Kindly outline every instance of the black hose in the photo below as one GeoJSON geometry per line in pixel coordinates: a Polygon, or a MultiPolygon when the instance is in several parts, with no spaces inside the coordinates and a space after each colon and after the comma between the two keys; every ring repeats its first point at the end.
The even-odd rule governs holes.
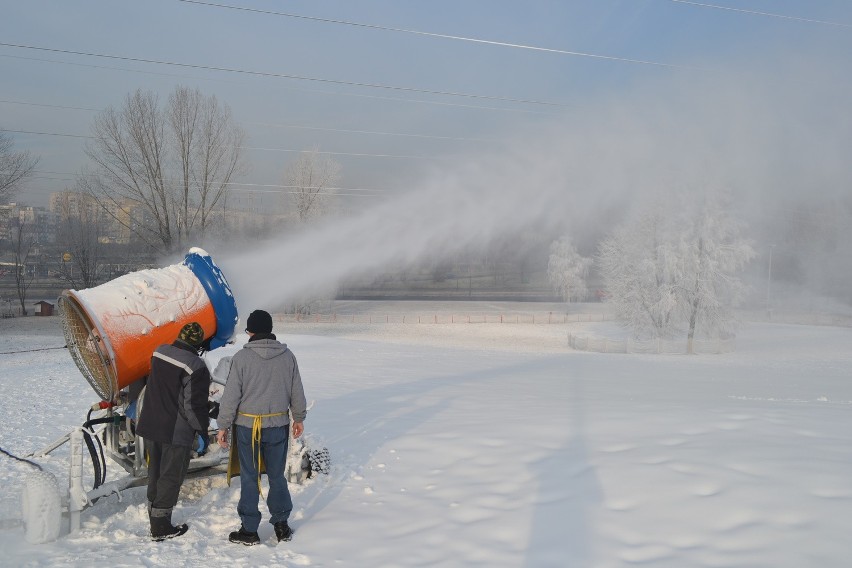
{"type": "MultiPolygon", "coordinates": [[[[84,438],[92,460],[94,472],[94,485],[93,489],[95,489],[104,483],[106,479],[106,462],[102,442],[97,436],[91,436],[88,431],[93,426],[99,424],[113,423],[118,424],[122,418],[121,415],[115,415],[92,419],[88,419],[83,425],[84,438]],[[92,438],[97,441],[98,447],[96,451],[94,442],[92,438]]],[[[88,416],[92,415],[90,410],[88,416]]]]}
{"type": "Polygon", "coordinates": [[[88,448],[92,462],[94,471],[94,482],[93,489],[95,489],[101,485],[102,474],[100,461],[98,459],[98,455],[93,442],[91,434],[87,431],[84,430],[83,433],[85,442],[88,448]]]}
{"type": "Polygon", "coordinates": [[[0,452],[11,458],[21,462],[25,463],[32,466],[36,468],[40,471],[43,471],[42,467],[38,464],[27,459],[18,457],[12,454],[0,447],[0,452]]]}
{"type": "Polygon", "coordinates": [[[99,424],[112,423],[119,424],[122,417],[119,415],[114,415],[105,417],[87,420],[82,427],[85,429],[89,429],[93,426],[99,424]]]}
{"type": "Polygon", "coordinates": [[[99,440],[98,445],[102,467],[102,472],[101,485],[106,481],[106,462],[104,452],[104,446],[106,442],[105,433],[103,433],[103,440],[99,440]]]}
{"type": "MultiPolygon", "coordinates": [[[[123,417],[120,415],[114,415],[95,419],[87,420],[83,427],[88,430],[93,425],[112,422],[117,425],[123,417]]],[[[98,441],[98,447],[102,466],[101,469],[101,479],[100,484],[104,483],[106,479],[106,462],[103,448],[103,444],[100,439],[96,437],[98,441]]]]}
{"type": "Polygon", "coordinates": [[[9,355],[13,354],[26,353],[40,351],[54,350],[61,349],[66,349],[68,345],[65,345],[61,347],[52,347],[31,349],[18,351],[14,351],[0,352],[0,355],[9,355]]]}

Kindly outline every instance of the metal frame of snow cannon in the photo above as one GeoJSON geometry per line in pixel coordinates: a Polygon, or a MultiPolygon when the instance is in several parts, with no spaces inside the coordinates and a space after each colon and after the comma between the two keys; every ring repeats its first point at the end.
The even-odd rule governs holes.
{"type": "MultiPolygon", "coordinates": [[[[59,296],[58,303],[67,348],[77,367],[102,400],[91,407],[85,423],[31,456],[41,458],[70,441],[71,460],[67,503],[60,509],[70,515],[70,532],[75,532],[80,526],[80,512],[98,499],[147,482],[147,469],[143,439],[135,433],[135,417],[141,409],[141,395],[134,386],[138,380],[121,388],[112,343],[96,314],[88,312],[75,291],[67,290],[59,296]],[[83,485],[83,467],[84,445],[89,445],[96,474],[95,487],[87,492],[83,485]],[[131,475],[114,481],[106,481],[106,455],[131,475]],[[103,415],[90,419],[94,411],[103,411],[103,415]],[[91,450],[96,441],[99,452],[91,450]]],[[[209,349],[215,349],[231,342],[238,319],[236,303],[222,272],[205,251],[191,248],[183,263],[193,274],[205,292],[212,308],[216,324],[216,333],[208,339],[209,349]]],[[[224,473],[227,463],[227,454],[213,452],[191,458],[187,478],[206,476],[224,473]]],[[[60,510],[54,503],[45,503],[48,507],[33,507],[26,524],[45,524],[37,515],[39,510],[60,510]]],[[[207,431],[208,448],[215,432],[207,431]]],[[[126,384],[127,377],[121,377],[126,384]]]]}
{"type": "MultiPolygon", "coordinates": [[[[118,493],[126,489],[147,484],[147,467],[142,458],[144,454],[144,443],[138,435],[127,437],[122,426],[130,420],[126,415],[115,412],[114,408],[108,408],[104,427],[97,431],[91,428],[78,427],[43,450],[29,457],[42,457],[68,442],[70,446],[70,462],[67,504],[59,505],[49,502],[54,497],[44,496],[45,503],[31,506],[24,521],[29,533],[31,527],[55,523],[54,519],[41,518],[47,510],[58,514],[69,513],[69,533],[73,533],[80,529],[80,513],[101,498],[118,493]],[[102,436],[106,455],[123,467],[131,475],[111,481],[105,481],[105,470],[103,476],[104,481],[87,492],[83,483],[84,441],[86,434],[94,437],[102,436]]],[[[224,475],[227,470],[227,453],[218,453],[191,458],[186,479],[216,475],[224,475]]],[[[29,540],[34,543],[43,542],[36,536],[29,540]]]]}
{"type": "MultiPolygon", "coordinates": [[[[67,501],[61,508],[51,496],[44,496],[44,506],[32,505],[25,521],[29,538],[30,524],[43,526],[57,520],[39,518],[40,511],[60,511],[69,515],[71,534],[80,528],[80,512],[99,499],[147,483],[147,467],[143,439],[135,433],[135,418],[141,411],[144,389],[137,389],[138,380],[120,388],[109,337],[96,318],[92,317],[74,294],[63,293],[58,301],[67,347],[77,367],[102,400],[91,407],[85,424],[62,437],[31,457],[42,457],[70,441],[71,459],[67,501]],[[87,492],[83,484],[83,467],[84,445],[88,445],[93,462],[100,459],[97,467],[95,487],[87,492]],[[119,464],[130,476],[106,482],[106,462],[104,455],[119,464]],[[91,448],[92,440],[96,440],[102,453],[98,456],[91,448]],[[103,415],[90,419],[92,412],[103,411],[103,415]]],[[[230,342],[237,322],[237,313],[234,298],[220,270],[204,251],[195,249],[187,254],[184,262],[200,282],[213,306],[217,330],[215,335],[209,339],[210,349],[218,348],[230,342]]],[[[301,483],[315,472],[328,474],[330,466],[328,449],[309,450],[303,439],[290,443],[286,475],[288,482],[301,483]]],[[[190,461],[187,479],[226,473],[229,454],[216,450],[194,458],[190,461]]],[[[207,433],[208,447],[215,448],[215,430],[207,433]]],[[[227,372],[224,377],[213,372],[213,381],[224,386],[227,372]]]]}
{"type": "MultiPolygon", "coordinates": [[[[147,467],[142,458],[144,454],[144,440],[137,435],[129,436],[131,419],[126,414],[128,404],[105,407],[106,415],[97,419],[105,426],[97,431],[92,428],[77,427],[73,430],[43,450],[29,457],[41,457],[70,442],[70,463],[68,492],[63,505],[53,502],[57,499],[47,494],[41,497],[44,502],[31,505],[24,521],[28,531],[28,538],[32,543],[47,542],[40,539],[39,527],[31,533],[30,528],[54,525],[59,522],[58,516],[66,512],[69,517],[69,534],[75,533],[81,527],[81,512],[101,498],[115,494],[119,495],[122,490],[147,484],[147,467]],[[84,438],[87,433],[94,436],[102,436],[106,454],[123,467],[130,475],[126,477],[102,483],[87,491],[84,487],[83,477],[84,465],[84,438]],[[45,512],[53,513],[58,518],[44,518],[45,512]]],[[[330,457],[327,449],[311,450],[300,437],[289,444],[285,476],[288,482],[299,484],[312,477],[314,473],[330,473],[330,457]]],[[[219,475],[227,475],[229,452],[217,451],[208,455],[203,455],[191,458],[186,479],[219,475]]],[[[207,439],[215,445],[215,430],[209,430],[207,439]]]]}

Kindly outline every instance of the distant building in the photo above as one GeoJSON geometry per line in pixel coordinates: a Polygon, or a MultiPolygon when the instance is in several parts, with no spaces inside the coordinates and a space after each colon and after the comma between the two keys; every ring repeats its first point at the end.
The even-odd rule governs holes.
{"type": "Polygon", "coordinates": [[[51,302],[43,301],[35,302],[34,315],[39,316],[52,316],[54,312],[54,306],[51,302]]]}
{"type": "Polygon", "coordinates": [[[50,199],[50,210],[56,215],[57,221],[60,226],[76,220],[81,220],[88,224],[97,228],[97,238],[100,243],[129,244],[132,238],[133,229],[136,223],[145,221],[144,209],[140,203],[126,199],[118,203],[101,203],[90,195],[79,192],[65,191],[51,194],[50,199]]]}
{"type": "Polygon", "coordinates": [[[50,244],[55,242],[56,228],[55,216],[48,210],[42,207],[35,207],[13,203],[0,206],[0,243],[8,244],[13,241],[20,227],[27,233],[35,236],[35,243],[42,245],[50,244]]]}

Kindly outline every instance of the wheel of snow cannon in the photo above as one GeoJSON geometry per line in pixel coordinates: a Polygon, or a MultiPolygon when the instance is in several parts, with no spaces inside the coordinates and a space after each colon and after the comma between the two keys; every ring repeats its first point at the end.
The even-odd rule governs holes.
{"type": "Polygon", "coordinates": [[[36,544],[52,541],[58,538],[60,532],[61,514],[61,499],[58,483],[52,474],[42,471],[37,471],[27,477],[27,481],[22,493],[22,511],[26,538],[29,543],[36,544]]]}

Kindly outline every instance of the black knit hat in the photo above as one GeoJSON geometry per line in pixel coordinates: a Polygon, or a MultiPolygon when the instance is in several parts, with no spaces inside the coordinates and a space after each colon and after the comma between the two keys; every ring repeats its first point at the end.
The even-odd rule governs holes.
{"type": "Polygon", "coordinates": [[[248,316],[246,331],[250,333],[272,333],[273,324],[271,315],[267,312],[263,310],[255,310],[248,316]]]}
{"type": "Polygon", "coordinates": [[[204,341],[204,332],[199,323],[195,322],[184,324],[178,335],[178,339],[194,347],[200,346],[204,341]]]}

